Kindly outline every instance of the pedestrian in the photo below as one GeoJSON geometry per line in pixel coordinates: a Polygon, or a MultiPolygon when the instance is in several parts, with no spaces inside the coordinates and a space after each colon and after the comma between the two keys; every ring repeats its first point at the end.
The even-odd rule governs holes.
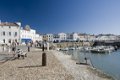
{"type": "Polygon", "coordinates": [[[4,52],[5,48],[3,43],[2,47],[3,47],[2,49],[4,52]]]}
{"type": "Polygon", "coordinates": [[[10,54],[11,50],[11,45],[12,44],[8,43],[8,51],[10,54]]]}
{"type": "Polygon", "coordinates": [[[30,45],[31,48],[33,44],[33,43],[31,40],[30,45]]]}
{"type": "Polygon", "coordinates": [[[28,52],[30,52],[30,47],[31,45],[29,41],[27,45],[28,47],[28,52]]]}
{"type": "Polygon", "coordinates": [[[15,55],[16,48],[16,44],[13,40],[12,45],[12,47],[13,55],[15,55]]]}
{"type": "Polygon", "coordinates": [[[42,50],[44,53],[44,44],[43,42],[42,50]]]}

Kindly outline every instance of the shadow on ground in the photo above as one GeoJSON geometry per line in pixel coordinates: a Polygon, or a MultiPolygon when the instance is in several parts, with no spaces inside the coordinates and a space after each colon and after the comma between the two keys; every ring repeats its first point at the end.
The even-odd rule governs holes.
{"type": "Polygon", "coordinates": [[[77,63],[76,64],[84,65],[88,65],[90,64],[84,63],[77,63]]]}
{"type": "Polygon", "coordinates": [[[44,67],[41,65],[30,65],[32,66],[27,66],[17,67],[20,68],[29,68],[40,67],[44,67]]]}

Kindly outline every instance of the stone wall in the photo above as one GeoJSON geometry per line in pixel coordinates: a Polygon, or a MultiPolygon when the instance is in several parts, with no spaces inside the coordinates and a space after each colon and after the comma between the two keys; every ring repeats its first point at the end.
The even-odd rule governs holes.
{"type": "Polygon", "coordinates": [[[63,42],[59,43],[54,43],[58,48],[62,48],[71,47],[75,47],[88,46],[92,46],[93,44],[93,42],[63,42]]]}

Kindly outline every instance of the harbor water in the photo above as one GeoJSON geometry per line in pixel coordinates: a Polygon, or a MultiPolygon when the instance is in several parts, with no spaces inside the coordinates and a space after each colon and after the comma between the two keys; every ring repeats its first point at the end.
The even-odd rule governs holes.
{"type": "Polygon", "coordinates": [[[90,60],[94,67],[111,76],[116,80],[120,80],[120,50],[114,51],[116,52],[108,53],[103,53],[105,54],[101,53],[103,54],[98,53],[84,52],[82,52],[78,50],[70,50],[64,53],[68,54],[73,56],[71,57],[78,62],[83,62],[85,57],[87,57],[89,60],[90,58],[90,60]]]}

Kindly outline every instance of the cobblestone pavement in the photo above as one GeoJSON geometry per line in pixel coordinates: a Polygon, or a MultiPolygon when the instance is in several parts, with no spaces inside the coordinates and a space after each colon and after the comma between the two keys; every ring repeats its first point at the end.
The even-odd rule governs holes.
{"type": "Polygon", "coordinates": [[[47,56],[47,66],[44,67],[41,65],[42,61],[42,51],[38,49],[34,49],[34,51],[32,48],[32,51],[28,53],[27,57],[24,58],[26,59],[19,58],[21,59],[12,58],[7,61],[4,63],[0,64],[0,80],[74,80],[74,78],[72,76],[59,61],[52,53],[53,52],[46,52],[47,56]]]}

